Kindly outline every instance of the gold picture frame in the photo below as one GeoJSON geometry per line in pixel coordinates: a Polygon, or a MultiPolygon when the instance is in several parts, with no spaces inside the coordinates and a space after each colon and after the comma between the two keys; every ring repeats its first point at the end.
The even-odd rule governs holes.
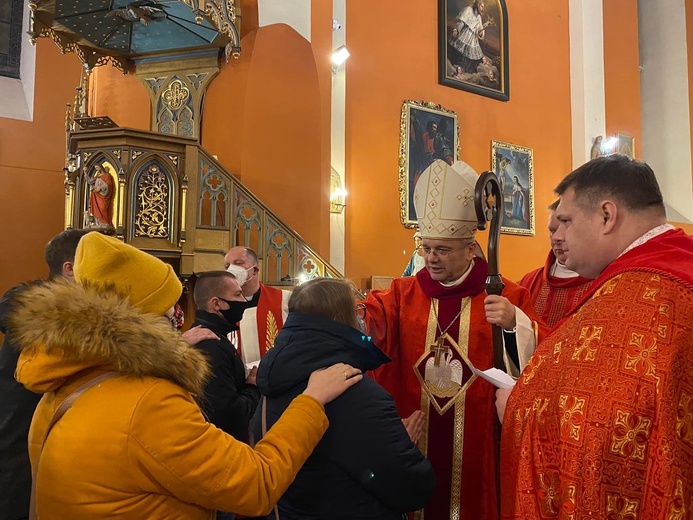
{"type": "Polygon", "coordinates": [[[499,141],[492,141],[492,170],[497,176],[501,186],[502,197],[503,219],[500,232],[507,234],[530,236],[535,236],[534,170],[533,159],[533,149],[499,141]]]}
{"type": "Polygon", "coordinates": [[[432,102],[409,100],[404,100],[401,112],[399,158],[399,175],[400,221],[407,228],[414,228],[418,225],[413,204],[413,195],[415,183],[422,172],[436,159],[442,159],[449,163],[459,160],[460,154],[459,127],[456,113],[432,102]]]}

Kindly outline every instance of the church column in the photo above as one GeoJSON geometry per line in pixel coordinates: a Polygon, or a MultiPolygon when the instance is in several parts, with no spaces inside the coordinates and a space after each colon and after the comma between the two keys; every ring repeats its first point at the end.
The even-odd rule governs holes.
{"type": "MultiPolygon", "coordinates": [[[[335,68],[332,79],[331,128],[331,165],[334,172],[339,176],[342,190],[346,185],[345,150],[345,110],[346,63],[335,68]]],[[[338,213],[330,213],[330,263],[341,272],[345,273],[345,213],[348,208],[344,208],[338,213]]],[[[346,43],[346,0],[333,0],[333,17],[341,24],[341,28],[333,31],[333,49],[337,49],[346,43]]]]}
{"type": "Polygon", "coordinates": [[[669,221],[693,223],[693,183],[692,179],[690,94],[686,7],[693,8],[693,2],[678,0],[660,0],[656,2],[638,0],[639,48],[641,64],[641,97],[643,149],[643,158],[654,170],[663,193],[669,221]]]}
{"type": "Polygon", "coordinates": [[[572,162],[574,169],[590,159],[590,150],[594,137],[600,135],[605,137],[604,49],[603,40],[603,13],[602,0],[570,0],[569,5],[571,92],[572,134],[572,162]]]}

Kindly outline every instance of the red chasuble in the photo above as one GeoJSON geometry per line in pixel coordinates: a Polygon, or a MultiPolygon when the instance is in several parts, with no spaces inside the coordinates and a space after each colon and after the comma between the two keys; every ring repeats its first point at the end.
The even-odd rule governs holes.
{"type": "MultiPolygon", "coordinates": [[[[496,477],[497,443],[494,438],[495,408],[495,387],[471,373],[469,362],[481,370],[493,367],[492,326],[486,321],[483,302],[486,295],[483,288],[487,272],[487,263],[475,258],[475,264],[467,279],[456,287],[446,288],[431,278],[426,269],[421,270],[416,276],[396,279],[387,291],[371,291],[365,301],[367,326],[373,340],[393,361],[375,372],[374,378],[391,393],[402,417],[407,417],[417,410],[422,410],[426,419],[426,426],[418,447],[432,463],[437,479],[436,490],[426,509],[415,514],[416,519],[438,520],[447,519],[497,519],[496,477]],[[451,339],[445,342],[445,349],[437,349],[436,340],[445,329],[451,339]]],[[[511,302],[522,309],[532,320],[536,319],[527,291],[511,281],[504,280],[507,285],[503,293],[511,302]]]]}
{"type": "Polygon", "coordinates": [[[647,519],[692,518],[693,486],[693,238],[678,230],[664,233],[635,248],[614,261],[593,284],[576,309],[541,343],[522,375],[506,406],[501,447],[502,518],[508,519],[647,519]]]}
{"type": "Polygon", "coordinates": [[[548,326],[552,327],[567,315],[586,292],[592,280],[579,276],[568,278],[561,278],[550,275],[552,269],[556,260],[554,253],[550,250],[545,266],[526,274],[518,284],[528,289],[536,311],[548,326]]]}

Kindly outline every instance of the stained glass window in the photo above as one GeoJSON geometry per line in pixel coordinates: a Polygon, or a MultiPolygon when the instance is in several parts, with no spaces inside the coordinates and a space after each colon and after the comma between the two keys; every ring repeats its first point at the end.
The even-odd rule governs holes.
{"type": "Polygon", "coordinates": [[[22,41],[27,37],[22,33],[23,11],[23,0],[4,0],[0,2],[0,76],[4,76],[14,78],[20,78],[20,67],[21,49],[22,41]]]}

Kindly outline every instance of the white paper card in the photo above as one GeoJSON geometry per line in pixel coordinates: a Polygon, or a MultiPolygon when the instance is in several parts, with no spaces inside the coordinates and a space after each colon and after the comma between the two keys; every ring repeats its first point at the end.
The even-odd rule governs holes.
{"type": "Polygon", "coordinates": [[[486,380],[498,388],[511,388],[515,385],[516,381],[505,372],[495,368],[491,368],[484,371],[480,371],[470,363],[470,367],[473,373],[486,380]]]}

